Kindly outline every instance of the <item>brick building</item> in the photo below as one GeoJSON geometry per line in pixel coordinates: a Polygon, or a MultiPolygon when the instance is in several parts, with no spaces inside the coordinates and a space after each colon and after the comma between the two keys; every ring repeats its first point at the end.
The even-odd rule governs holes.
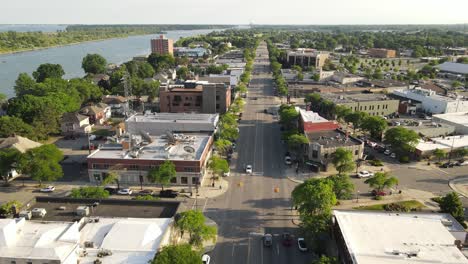
{"type": "Polygon", "coordinates": [[[299,121],[299,128],[301,132],[306,132],[304,133],[316,131],[333,130],[338,129],[339,125],[336,121],[330,121],[320,116],[319,114],[312,111],[308,111],[298,108],[295,109],[299,111],[300,117],[298,123],[299,121]]]}
{"type": "Polygon", "coordinates": [[[168,54],[173,54],[173,41],[174,40],[165,38],[164,35],[160,35],[160,37],[156,39],[151,39],[151,52],[157,54],[161,55],[168,54]]]}
{"type": "Polygon", "coordinates": [[[231,104],[231,87],[223,83],[212,83],[196,81],[188,81],[183,85],[173,86],[167,87],[160,91],[160,112],[181,113],[185,112],[208,113],[225,113],[231,104]]]}
{"type": "Polygon", "coordinates": [[[296,65],[300,65],[304,67],[309,67],[311,66],[317,68],[322,68],[329,56],[328,52],[318,51],[314,49],[297,49],[295,50],[291,50],[287,52],[287,62],[289,66],[296,65]]]}
{"type": "Polygon", "coordinates": [[[395,58],[396,56],[396,50],[377,48],[372,48],[368,50],[368,55],[372,57],[381,58],[395,58]]]}

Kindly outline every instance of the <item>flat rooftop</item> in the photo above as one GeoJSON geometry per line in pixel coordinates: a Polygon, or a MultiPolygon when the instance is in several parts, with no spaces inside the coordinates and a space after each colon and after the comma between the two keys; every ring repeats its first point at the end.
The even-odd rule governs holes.
{"type": "Polygon", "coordinates": [[[67,221],[65,222],[79,221],[82,217],[76,215],[76,209],[80,206],[91,206],[96,202],[100,204],[92,208],[89,217],[124,217],[147,218],[169,218],[173,217],[179,208],[180,202],[172,201],[141,201],[117,199],[79,199],[60,197],[36,197],[36,202],[29,208],[42,208],[46,209],[47,213],[41,220],[46,221],[67,221]]]}
{"type": "Polygon", "coordinates": [[[375,80],[365,81],[362,83],[368,84],[374,87],[376,87],[375,86],[384,88],[395,87],[401,87],[408,86],[408,84],[406,82],[394,80],[384,79],[386,80],[375,80]]]}
{"type": "Polygon", "coordinates": [[[434,117],[441,120],[445,120],[445,121],[468,127],[468,112],[458,112],[456,113],[438,114],[432,116],[434,117]]]}
{"type": "Polygon", "coordinates": [[[348,146],[361,145],[362,142],[350,136],[346,137],[344,133],[338,130],[332,131],[320,131],[306,132],[305,134],[308,139],[310,143],[317,143],[321,145],[325,148],[336,147],[348,146]]]}
{"type": "Polygon", "coordinates": [[[416,100],[421,101],[417,99],[431,98],[435,100],[443,101],[448,102],[456,102],[457,100],[461,100],[463,99],[452,98],[454,97],[445,96],[437,94],[436,93],[435,91],[421,88],[417,88],[413,89],[408,89],[396,90],[392,93],[398,96],[416,100]]]}
{"type": "Polygon", "coordinates": [[[343,103],[363,102],[382,101],[390,101],[388,100],[398,101],[390,98],[384,94],[368,93],[343,93],[339,94],[327,93],[322,93],[321,96],[326,99],[333,101],[333,102],[338,104],[343,103]]]}
{"type": "Polygon", "coordinates": [[[336,210],[333,212],[352,260],[356,264],[378,264],[382,263],[389,264],[441,263],[462,264],[467,264],[468,260],[455,245],[455,240],[465,237],[466,233],[460,225],[448,214],[429,214],[397,213],[362,211],[344,211],[336,210]]]}
{"type": "Polygon", "coordinates": [[[435,67],[440,68],[440,71],[449,72],[459,74],[468,74],[468,64],[459,63],[449,62],[445,62],[435,67]]]}
{"type": "Polygon", "coordinates": [[[430,141],[424,141],[420,140],[420,141],[415,148],[421,151],[426,151],[438,149],[451,149],[453,143],[453,148],[459,148],[468,147],[468,135],[455,135],[457,136],[453,136],[441,137],[433,138],[432,137],[430,141]]]}
{"type": "Polygon", "coordinates": [[[137,114],[132,116],[128,118],[125,122],[149,122],[157,124],[160,123],[164,124],[169,122],[170,123],[174,122],[181,123],[192,123],[194,124],[207,123],[211,124],[216,123],[219,119],[219,114],[209,114],[187,113],[153,113],[149,114],[137,114]]]}
{"type": "MultiPolygon", "coordinates": [[[[136,160],[164,160],[168,159],[173,160],[200,160],[201,157],[212,135],[204,134],[180,134],[172,133],[173,139],[170,139],[168,135],[154,136],[149,136],[152,141],[139,146],[138,151],[131,151],[127,149],[117,149],[113,148],[109,149],[105,148],[96,150],[87,157],[89,159],[115,159],[119,160],[123,159],[136,160]]],[[[141,136],[135,136],[134,138],[142,140],[141,136]]]]}
{"type": "Polygon", "coordinates": [[[326,119],[321,116],[317,113],[312,111],[307,111],[298,107],[296,107],[296,111],[298,111],[304,122],[319,123],[329,122],[330,121],[326,119]]]}

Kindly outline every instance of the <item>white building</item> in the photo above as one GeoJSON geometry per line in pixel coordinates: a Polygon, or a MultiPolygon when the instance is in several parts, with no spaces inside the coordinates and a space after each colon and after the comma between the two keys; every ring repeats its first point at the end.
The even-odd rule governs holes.
{"type": "Polygon", "coordinates": [[[81,235],[80,244],[82,249],[81,252],[80,264],[93,264],[96,259],[101,260],[102,264],[124,264],[128,263],[135,264],[147,264],[153,259],[157,251],[162,247],[169,244],[172,222],[172,218],[107,218],[99,217],[99,221],[88,221],[81,231],[81,235]],[[110,253],[111,255],[98,258],[99,252],[110,253]]]}
{"type": "Polygon", "coordinates": [[[468,135],[455,135],[457,136],[452,136],[432,138],[428,141],[420,140],[416,147],[415,152],[418,156],[427,156],[432,154],[434,150],[439,149],[444,151],[448,154],[452,149],[454,151],[458,149],[468,148],[468,135]]]}
{"type": "Polygon", "coordinates": [[[458,113],[441,114],[437,115],[433,115],[433,121],[436,122],[444,123],[455,127],[455,132],[458,134],[468,135],[468,112],[456,112],[458,113]]]}
{"type": "Polygon", "coordinates": [[[454,98],[445,96],[437,95],[435,91],[419,88],[413,89],[404,89],[394,90],[393,94],[400,97],[421,102],[422,110],[428,113],[437,114],[441,114],[459,112],[464,112],[468,111],[468,101],[461,98],[454,98]]]}
{"type": "Polygon", "coordinates": [[[18,219],[0,219],[0,263],[5,264],[38,264],[53,263],[74,264],[79,263],[78,260],[79,236],[80,238],[78,223],[52,222],[42,222],[28,221],[23,218],[18,219]]]}
{"type": "Polygon", "coordinates": [[[130,117],[125,121],[126,131],[131,134],[137,135],[143,132],[149,133],[151,135],[162,135],[169,131],[172,132],[214,132],[217,127],[219,119],[219,114],[200,114],[178,113],[152,113],[150,114],[137,114],[130,117]]]}
{"type": "Polygon", "coordinates": [[[398,213],[363,211],[340,211],[334,210],[335,233],[343,263],[362,264],[410,264],[425,263],[468,264],[468,260],[456,245],[465,243],[466,233],[459,223],[451,216],[447,214],[419,213],[398,213]]]}

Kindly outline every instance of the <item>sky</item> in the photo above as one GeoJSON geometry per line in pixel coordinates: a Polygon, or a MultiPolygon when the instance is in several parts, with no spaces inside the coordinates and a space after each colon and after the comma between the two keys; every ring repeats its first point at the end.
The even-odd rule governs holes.
{"type": "Polygon", "coordinates": [[[468,23],[468,0],[318,0],[168,0],[1,0],[0,24],[248,24],[252,22],[256,24],[445,24],[468,23]]]}

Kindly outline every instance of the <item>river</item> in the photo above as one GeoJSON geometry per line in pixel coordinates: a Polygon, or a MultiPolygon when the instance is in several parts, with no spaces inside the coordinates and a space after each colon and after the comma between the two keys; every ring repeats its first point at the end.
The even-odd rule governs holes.
{"type": "MultiPolygon", "coordinates": [[[[24,72],[31,74],[40,64],[47,63],[61,64],[66,74],[64,78],[82,77],[85,74],[81,68],[81,63],[84,56],[89,53],[96,53],[105,57],[108,63],[114,63],[119,64],[139,55],[146,55],[150,53],[150,39],[158,36],[156,35],[140,35],[124,38],[103,40],[101,41],[88,42],[72,45],[18,53],[12,54],[0,55],[0,92],[10,97],[14,96],[14,83],[19,73],[24,72]]],[[[205,34],[212,32],[214,30],[211,29],[207,30],[168,31],[165,35],[169,38],[176,40],[182,37],[205,34]]]]}

